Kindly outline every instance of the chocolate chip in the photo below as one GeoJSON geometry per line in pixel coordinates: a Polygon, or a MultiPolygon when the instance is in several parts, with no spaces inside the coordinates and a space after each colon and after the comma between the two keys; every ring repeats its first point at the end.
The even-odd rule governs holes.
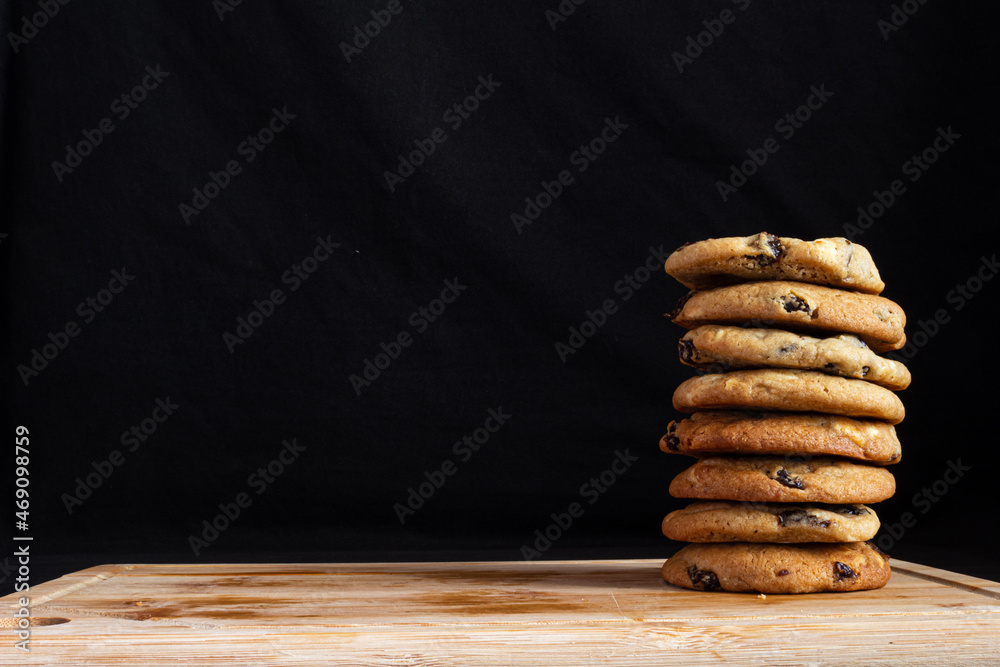
{"type": "Polygon", "coordinates": [[[769,233],[764,232],[760,235],[765,238],[765,243],[770,251],[775,256],[775,260],[779,259],[783,253],[783,247],[778,237],[769,233]]]}
{"type": "Polygon", "coordinates": [[[799,345],[795,343],[792,343],[781,346],[778,350],[778,353],[782,355],[792,352],[798,351],[799,345]]]}
{"type": "Polygon", "coordinates": [[[786,576],[791,573],[790,572],[790,571],[786,569],[783,569],[777,572],[777,576],[786,576]]]}
{"type": "Polygon", "coordinates": [[[875,543],[871,541],[867,541],[866,544],[870,547],[886,561],[890,560],[890,556],[885,552],[878,547],[875,543]]]}
{"type": "Polygon", "coordinates": [[[678,451],[679,449],[680,441],[676,434],[677,426],[677,421],[672,421],[668,426],[668,431],[664,438],[667,448],[671,451],[678,451]]]}
{"type": "Polygon", "coordinates": [[[830,520],[820,520],[817,516],[799,508],[795,508],[781,512],[777,515],[779,526],[783,527],[802,524],[824,528],[828,528],[830,524],[830,520]]]}
{"type": "Polygon", "coordinates": [[[749,260],[752,268],[759,268],[768,266],[778,261],[783,253],[783,247],[779,238],[766,232],[761,232],[754,241],[754,246],[763,252],[759,254],[751,255],[743,255],[744,259],[749,260]]]}
{"type": "Polygon", "coordinates": [[[837,506],[831,506],[827,508],[836,513],[845,515],[858,516],[871,513],[868,509],[857,505],[841,505],[837,506]]]}
{"type": "Polygon", "coordinates": [[[680,313],[686,303],[691,297],[694,293],[694,290],[692,290],[679,299],[674,309],[666,316],[673,321],[680,313]]]}
{"type": "Polygon", "coordinates": [[[857,578],[857,575],[852,568],[842,562],[836,561],[834,564],[834,580],[838,581],[857,578]]]}
{"type": "Polygon", "coordinates": [[[804,488],[801,478],[793,477],[785,468],[779,468],[774,474],[773,479],[786,486],[791,488],[802,489],[804,488]]]}
{"type": "Polygon", "coordinates": [[[809,313],[811,312],[809,305],[805,300],[795,295],[789,295],[781,297],[786,312],[794,312],[799,311],[809,313]]]}
{"type": "Polygon", "coordinates": [[[713,571],[699,569],[693,564],[686,569],[693,586],[699,590],[714,591],[723,590],[716,575],[713,571]]]}
{"type": "Polygon", "coordinates": [[[870,371],[870,367],[868,366],[863,366],[861,372],[861,377],[863,378],[867,376],[867,375],[870,371]]]}
{"type": "Polygon", "coordinates": [[[697,351],[692,341],[681,338],[678,343],[678,353],[681,360],[687,362],[693,362],[697,355],[697,351]]]}
{"type": "Polygon", "coordinates": [[[826,364],[825,363],[824,369],[827,370],[836,370],[837,367],[835,363],[831,362],[826,364]]]}

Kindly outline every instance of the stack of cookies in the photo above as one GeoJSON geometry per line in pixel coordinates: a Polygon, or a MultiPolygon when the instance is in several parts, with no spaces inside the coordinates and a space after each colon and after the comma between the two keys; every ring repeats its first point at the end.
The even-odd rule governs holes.
{"type": "Polygon", "coordinates": [[[805,241],[763,233],[748,237],[710,239],[683,246],[666,259],[665,271],[691,290],[668,317],[688,330],[677,346],[681,362],[704,372],[680,384],[673,396],[673,407],[688,417],[671,422],[659,445],[664,452],[695,457],[697,462],[672,479],[670,495],[696,501],[665,517],[662,528],[668,538],[689,543],[663,565],[662,574],[666,582],[691,589],[783,593],[862,590],[883,587],[891,575],[887,556],[870,543],[880,525],[871,504],[890,498],[896,482],[885,466],[900,461],[901,451],[894,427],[904,416],[904,407],[895,392],[908,386],[911,377],[905,366],[878,354],[903,347],[905,316],[899,305],[878,295],[885,287],[867,249],[840,237],[805,241]]]}

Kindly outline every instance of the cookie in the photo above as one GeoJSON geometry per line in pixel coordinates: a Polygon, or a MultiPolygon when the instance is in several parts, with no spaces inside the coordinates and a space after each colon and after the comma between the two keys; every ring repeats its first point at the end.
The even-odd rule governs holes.
{"type": "Polygon", "coordinates": [[[690,589],[710,591],[757,592],[768,594],[792,594],[837,591],[871,590],[884,586],[889,580],[891,573],[888,556],[868,541],[833,544],[776,544],[742,543],[689,544],[665,562],[661,569],[664,580],[673,585],[690,589]]]}
{"type": "Polygon", "coordinates": [[[895,478],[886,468],[856,463],[833,457],[815,457],[804,460],[773,456],[737,457],[704,457],[676,476],[669,485],[669,495],[679,498],[760,502],[813,502],[837,504],[875,503],[888,499],[895,492],[895,478]]]}
{"type": "Polygon", "coordinates": [[[668,315],[675,323],[691,330],[704,324],[750,325],[756,327],[788,329],[810,333],[832,332],[836,334],[855,334],[877,353],[895,350],[905,346],[905,314],[899,305],[884,297],[792,281],[760,281],[692,292],[682,298],[676,309],[668,315]]]}
{"type": "Polygon", "coordinates": [[[814,370],[849,378],[862,379],[896,391],[904,389],[910,384],[911,376],[905,364],[878,356],[858,336],[846,334],[822,338],[811,337],[779,329],[741,327],[709,324],[697,327],[683,336],[678,343],[678,352],[681,363],[712,372],[723,372],[734,369],[779,368],[814,370]]]}
{"type": "Polygon", "coordinates": [[[739,410],[817,412],[848,416],[881,419],[893,424],[899,423],[905,416],[904,406],[896,394],[887,389],[868,382],[828,375],[821,372],[777,369],[760,369],[696,376],[684,381],[675,389],[672,402],[675,409],[681,412],[690,413],[707,410],[739,410]]]}
{"type": "Polygon", "coordinates": [[[884,284],[867,249],[844,238],[825,238],[809,241],[776,236],[764,232],[752,236],[708,239],[682,246],[668,257],[664,267],[667,273],[691,289],[703,289],[741,282],[759,280],[791,280],[825,285],[878,295],[884,288],[884,284]]]}
{"type": "Polygon", "coordinates": [[[716,542],[761,542],[784,543],[819,542],[853,542],[871,540],[879,530],[880,522],[873,510],[863,505],[854,504],[836,505],[823,505],[803,503],[758,503],[726,501],[697,501],[683,509],[670,512],[662,522],[663,535],[673,540],[699,543],[716,542]]]}
{"type": "Polygon", "coordinates": [[[695,413],[686,419],[672,421],[659,443],[661,451],[699,457],[727,454],[795,456],[812,455],[836,455],[881,465],[897,463],[901,457],[901,446],[893,425],[879,420],[857,419],[829,414],[731,411],[705,411],[695,413]]]}

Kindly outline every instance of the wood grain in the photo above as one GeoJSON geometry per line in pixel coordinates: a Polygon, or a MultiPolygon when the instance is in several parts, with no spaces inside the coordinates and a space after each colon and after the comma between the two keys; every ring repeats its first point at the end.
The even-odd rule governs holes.
{"type": "MultiPolygon", "coordinates": [[[[731,661],[771,665],[844,664],[887,665],[1000,664],[1000,584],[896,560],[890,585],[877,591],[791,596],[693,592],[668,586],[658,576],[662,560],[365,564],[110,565],[87,569],[32,588],[31,653],[15,650],[12,628],[0,645],[0,664],[168,664],[180,661],[196,664],[506,665],[669,664],[700,665],[731,661]]],[[[0,598],[8,629],[17,595],[0,598]]]]}

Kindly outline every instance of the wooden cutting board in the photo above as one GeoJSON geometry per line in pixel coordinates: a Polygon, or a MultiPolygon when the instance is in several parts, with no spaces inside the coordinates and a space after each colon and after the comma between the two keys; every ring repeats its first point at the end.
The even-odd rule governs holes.
{"type": "Polygon", "coordinates": [[[729,661],[760,665],[845,664],[885,665],[1000,664],[1000,584],[905,562],[894,561],[892,579],[884,589],[866,592],[789,596],[693,592],[669,586],[659,578],[660,559],[607,561],[322,564],[109,565],[87,569],[31,588],[31,633],[28,653],[16,649],[11,619],[19,594],[0,598],[6,628],[0,628],[0,664],[138,665],[184,664],[519,665],[698,665],[729,661]]]}

